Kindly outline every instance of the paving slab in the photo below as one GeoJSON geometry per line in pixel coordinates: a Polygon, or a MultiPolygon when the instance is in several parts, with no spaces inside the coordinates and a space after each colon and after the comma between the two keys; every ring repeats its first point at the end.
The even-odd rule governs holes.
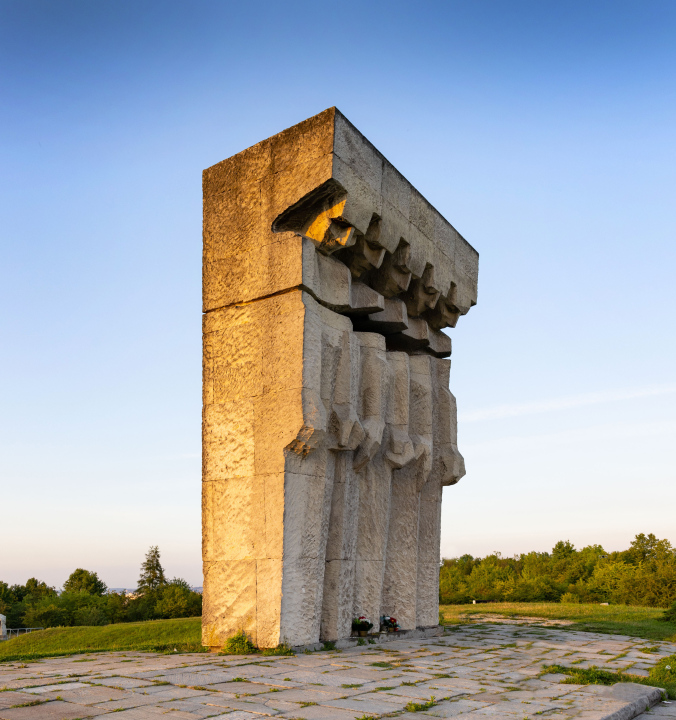
{"type": "Polygon", "coordinates": [[[34,695],[28,693],[16,691],[9,691],[0,693],[0,709],[6,709],[14,706],[31,702],[34,702],[36,699],[34,695]]]}
{"type": "Polygon", "coordinates": [[[131,689],[152,685],[150,681],[119,676],[114,676],[112,677],[96,677],[91,681],[96,684],[113,688],[131,689]]]}
{"type": "Polygon", "coordinates": [[[25,692],[35,694],[51,693],[55,692],[62,693],[60,692],[79,688],[88,687],[87,683],[75,682],[69,683],[60,683],[41,686],[32,686],[25,689],[25,692]]]}
{"type": "Polygon", "coordinates": [[[14,708],[0,710],[0,717],[3,720],[74,720],[78,718],[90,717],[103,714],[103,710],[93,707],[87,707],[63,701],[50,701],[40,705],[14,708]]]}

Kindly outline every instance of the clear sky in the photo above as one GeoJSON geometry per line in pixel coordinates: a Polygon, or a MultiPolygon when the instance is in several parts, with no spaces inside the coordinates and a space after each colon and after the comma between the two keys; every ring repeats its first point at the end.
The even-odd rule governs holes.
{"type": "Polygon", "coordinates": [[[451,386],[460,408],[460,444],[469,473],[444,495],[442,554],[548,551],[558,539],[623,549],[637,532],[653,532],[676,543],[676,288],[676,4],[670,0],[568,0],[564,2],[475,0],[303,2],[0,0],[0,579],[14,583],[35,575],[59,586],[76,566],[96,570],[110,586],[134,586],[146,548],[158,543],[167,573],[200,585],[201,169],[335,104],[480,252],[479,303],[451,332],[454,346],[451,386]]]}

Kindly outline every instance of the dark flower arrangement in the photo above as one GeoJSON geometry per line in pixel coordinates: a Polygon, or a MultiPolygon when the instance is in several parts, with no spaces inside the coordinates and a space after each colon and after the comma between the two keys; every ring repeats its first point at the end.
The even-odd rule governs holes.
{"type": "Polygon", "coordinates": [[[381,630],[385,630],[389,632],[395,632],[399,630],[399,625],[395,617],[388,616],[382,616],[380,622],[381,626],[381,630]]]}
{"type": "Polygon", "coordinates": [[[373,623],[369,622],[369,621],[366,617],[362,615],[352,620],[352,630],[359,632],[367,632],[373,627],[373,623]]]}

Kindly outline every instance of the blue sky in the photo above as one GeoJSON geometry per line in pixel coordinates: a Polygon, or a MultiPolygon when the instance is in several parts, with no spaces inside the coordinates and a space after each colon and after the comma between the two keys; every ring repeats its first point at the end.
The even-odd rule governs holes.
{"type": "Polygon", "coordinates": [[[133,586],[147,546],[159,544],[167,572],[200,585],[200,346],[201,169],[335,104],[481,252],[479,303],[454,331],[452,386],[460,407],[460,444],[469,474],[444,495],[442,554],[549,550],[558,539],[620,550],[639,532],[653,532],[675,543],[676,469],[675,201],[676,193],[676,4],[664,1],[506,2],[501,1],[278,3],[0,0],[0,507],[1,580],[20,583],[33,574],[57,586],[78,566],[96,570],[110,586],[133,586]]]}

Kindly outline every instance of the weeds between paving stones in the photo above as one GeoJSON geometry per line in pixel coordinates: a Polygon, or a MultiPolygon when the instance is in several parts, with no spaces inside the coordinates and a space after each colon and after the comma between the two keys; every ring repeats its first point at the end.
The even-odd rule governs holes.
{"type": "Polygon", "coordinates": [[[407,704],[404,709],[409,712],[421,712],[430,708],[437,704],[434,696],[431,696],[429,701],[422,703],[416,703],[412,701],[407,704]]]}
{"type": "Polygon", "coordinates": [[[395,689],[396,686],[383,686],[381,687],[377,687],[376,686],[375,691],[385,691],[395,689]]]}
{"type": "Polygon", "coordinates": [[[36,706],[40,705],[45,704],[50,701],[44,700],[36,700],[20,704],[13,705],[8,709],[36,706]]]}
{"type": "Polygon", "coordinates": [[[312,701],[309,701],[305,702],[301,702],[300,704],[302,708],[307,707],[317,705],[317,703],[312,701]]]}
{"type": "Polygon", "coordinates": [[[631,682],[664,689],[669,698],[676,699],[676,654],[663,659],[650,670],[648,677],[639,676],[620,671],[616,672],[604,670],[594,666],[587,668],[574,668],[569,666],[555,665],[543,665],[543,674],[556,673],[570,676],[561,682],[565,684],[574,684],[587,685],[591,684],[604,685],[612,685],[619,682],[631,682]]]}
{"type": "Polygon", "coordinates": [[[262,651],[262,655],[267,656],[286,656],[295,654],[291,647],[283,643],[274,648],[267,648],[262,651]]]}
{"type": "Polygon", "coordinates": [[[363,686],[363,682],[362,684],[342,684],[341,687],[344,688],[356,688],[361,687],[363,686]]]}

